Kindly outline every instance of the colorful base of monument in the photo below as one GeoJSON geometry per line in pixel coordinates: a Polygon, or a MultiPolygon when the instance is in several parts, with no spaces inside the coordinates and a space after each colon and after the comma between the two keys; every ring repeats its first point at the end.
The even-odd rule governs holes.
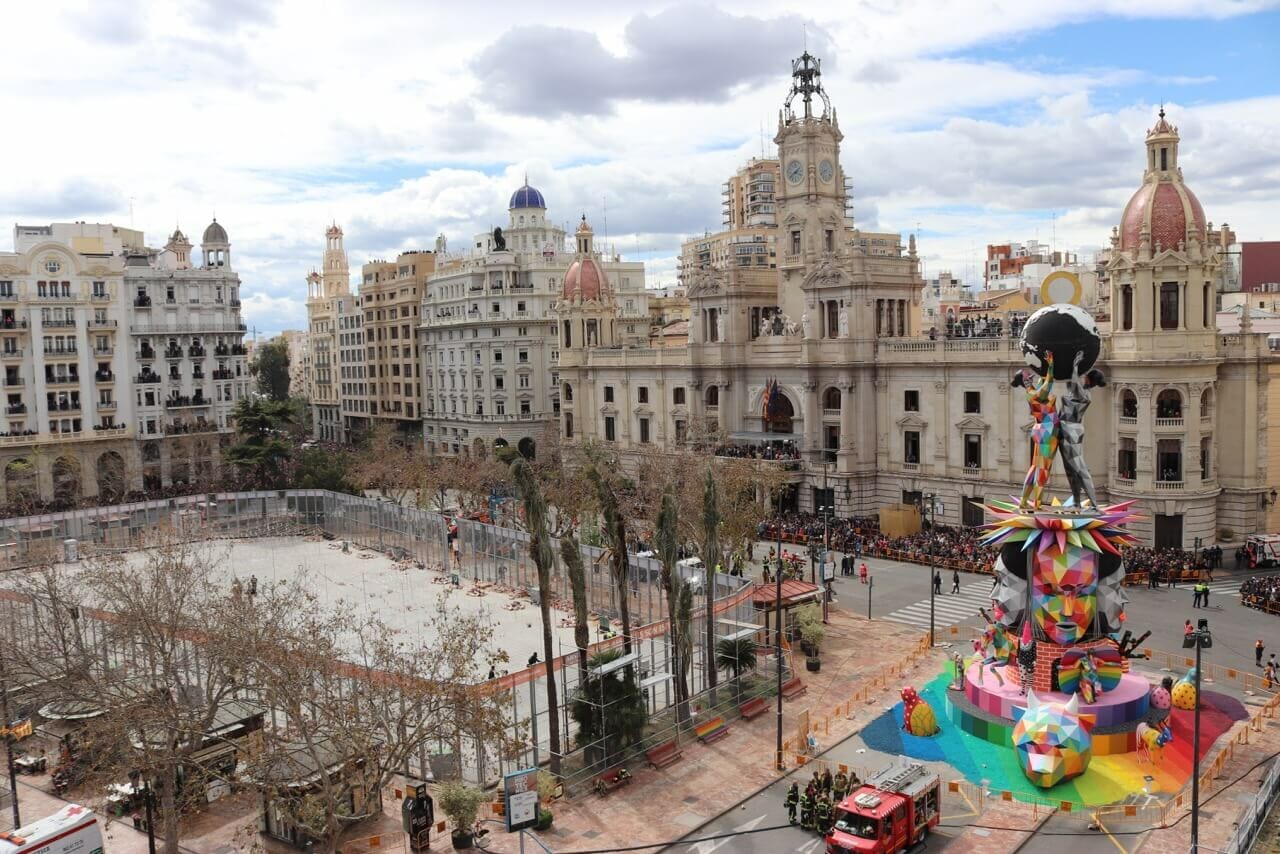
{"type": "MultiPolygon", "coordinates": [[[[1093,705],[1080,704],[1080,712],[1095,716],[1094,729],[1104,731],[1125,726],[1134,727],[1146,716],[1149,706],[1150,685],[1143,677],[1132,674],[1125,674],[1116,688],[1103,693],[1093,705]]],[[[980,682],[978,666],[974,664],[966,670],[964,687],[966,698],[975,708],[1012,726],[1015,720],[1015,708],[1025,707],[1026,699],[1008,673],[1016,668],[1001,668],[1004,684],[1000,685],[989,667],[983,670],[980,682]]],[[[1070,696],[1047,689],[1034,692],[1043,701],[1066,703],[1070,696]]],[[[1095,756],[1099,753],[1095,745],[1095,756]]]]}
{"type": "MultiPolygon", "coordinates": [[[[867,747],[887,754],[906,755],[920,760],[945,762],[974,784],[985,783],[991,792],[1010,792],[1013,797],[1042,802],[1048,797],[1094,807],[1118,802],[1144,790],[1158,796],[1169,796],[1181,790],[1191,776],[1192,713],[1174,709],[1169,720],[1175,738],[1156,762],[1141,760],[1136,752],[1099,754],[1096,748],[1089,768],[1083,775],[1044,790],[1028,781],[1007,736],[1002,745],[952,723],[948,692],[952,674],[949,670],[918,689],[921,696],[940,711],[947,709],[939,736],[916,737],[902,731],[902,703],[897,704],[873,720],[860,734],[867,747]]],[[[1202,711],[1201,756],[1237,721],[1248,717],[1242,704],[1222,694],[1206,691],[1202,711]]]]}

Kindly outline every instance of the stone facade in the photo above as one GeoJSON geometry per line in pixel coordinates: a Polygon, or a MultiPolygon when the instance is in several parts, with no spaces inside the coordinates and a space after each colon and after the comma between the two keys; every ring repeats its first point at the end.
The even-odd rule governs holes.
{"type": "MultiPolygon", "coordinates": [[[[775,134],[782,177],[777,193],[777,269],[765,272],[723,264],[699,270],[686,281],[693,317],[686,347],[644,347],[576,341],[561,346],[561,435],[568,442],[602,441],[616,449],[625,466],[647,450],[672,447],[706,422],[733,443],[793,442],[801,449],[803,464],[768,463],[792,469],[793,490],[784,502],[803,510],[833,505],[841,515],[863,514],[933,492],[944,502],[938,520],[952,525],[981,523],[980,501],[1018,493],[1030,456],[1030,417],[1023,392],[1010,388],[1010,377],[1025,364],[1017,342],[1012,338],[932,340],[920,328],[923,286],[914,240],[873,243],[847,219],[838,122],[808,55],[795,63],[795,83],[775,134]],[[777,392],[765,406],[766,390],[776,384],[777,392]]],[[[1216,250],[1206,239],[1203,217],[1176,168],[1176,133],[1162,119],[1147,144],[1156,151],[1139,196],[1122,219],[1134,229],[1132,246],[1115,237],[1107,271],[1114,330],[1105,335],[1100,363],[1111,384],[1096,391],[1085,421],[1089,464],[1102,499],[1137,499],[1147,520],[1134,527],[1140,539],[1164,545],[1191,546],[1227,527],[1239,536],[1266,526],[1268,353],[1262,334],[1219,335],[1211,322],[1216,250]],[[1143,234],[1153,214],[1166,238],[1181,227],[1180,238],[1158,248],[1143,234]],[[1122,326],[1121,306],[1130,306],[1129,326],[1122,326]],[[1182,205],[1183,225],[1167,205],[1182,205]]],[[[1070,494],[1059,466],[1050,491],[1070,494]]]]}
{"type": "Polygon", "coordinates": [[[0,464],[4,472],[5,501],[15,503],[22,496],[66,503],[90,496],[113,501],[132,491],[212,481],[220,463],[222,447],[232,439],[232,408],[250,389],[239,294],[240,280],[231,267],[231,245],[224,227],[215,221],[203,232],[201,265],[195,266],[190,240],[176,230],[163,249],[147,248],[141,232],[105,224],[71,223],[15,227],[14,253],[0,253],[0,342],[6,397],[4,435],[0,435],[0,464]]]}
{"type": "Polygon", "coordinates": [[[312,410],[313,434],[317,439],[344,442],[350,439],[349,431],[343,425],[340,396],[341,387],[338,367],[338,324],[336,299],[350,296],[349,268],[342,229],[335,224],[326,230],[326,241],[321,271],[312,271],[307,278],[308,335],[311,353],[311,379],[308,396],[312,410]]]}

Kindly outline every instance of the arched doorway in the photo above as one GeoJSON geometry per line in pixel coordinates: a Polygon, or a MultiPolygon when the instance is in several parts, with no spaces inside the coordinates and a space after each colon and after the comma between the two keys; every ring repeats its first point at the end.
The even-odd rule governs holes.
{"type": "Polygon", "coordinates": [[[54,500],[60,502],[74,502],[81,494],[81,467],[78,459],[68,456],[56,458],[52,466],[53,496],[54,500]]]}
{"type": "Polygon", "coordinates": [[[524,437],[518,443],[517,448],[520,455],[527,459],[532,460],[536,458],[536,443],[531,437],[524,437]]]}
{"type": "Polygon", "coordinates": [[[38,495],[36,480],[36,471],[34,463],[24,457],[10,461],[5,467],[5,488],[7,501],[10,505],[35,501],[38,495]]]}
{"type": "Polygon", "coordinates": [[[775,387],[762,408],[762,419],[764,432],[782,434],[793,434],[793,420],[795,416],[794,408],[790,400],[781,390],[775,387]]]}
{"type": "Polygon", "coordinates": [[[97,461],[96,469],[98,492],[99,498],[106,503],[115,503],[123,500],[128,491],[125,473],[125,464],[123,459],[117,452],[111,451],[101,454],[97,461]]]}

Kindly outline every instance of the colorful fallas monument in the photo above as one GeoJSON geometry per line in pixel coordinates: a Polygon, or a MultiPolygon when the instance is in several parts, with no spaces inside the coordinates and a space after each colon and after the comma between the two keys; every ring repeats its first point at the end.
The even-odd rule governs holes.
{"type": "Polygon", "coordinates": [[[1136,750],[1138,725],[1148,720],[1150,686],[1143,676],[1129,673],[1129,657],[1137,645],[1124,630],[1124,567],[1120,549],[1135,542],[1124,527],[1135,518],[1130,502],[1100,507],[1085,461],[1083,424],[1092,389],[1106,384],[1096,365],[1101,341],[1092,317],[1074,304],[1053,304],[1040,309],[1025,323],[1021,344],[1028,367],[1018,372],[1011,384],[1025,391],[1031,415],[1032,460],[1021,496],[1007,502],[991,501],[984,544],[1000,550],[994,568],[998,579],[987,627],[950,698],[951,719],[971,735],[1014,748],[1024,773],[1035,785],[1046,788],[1085,773],[1092,757],[1136,750]],[[1045,496],[1054,460],[1060,459],[1072,494],[1062,500],[1045,496]]]}

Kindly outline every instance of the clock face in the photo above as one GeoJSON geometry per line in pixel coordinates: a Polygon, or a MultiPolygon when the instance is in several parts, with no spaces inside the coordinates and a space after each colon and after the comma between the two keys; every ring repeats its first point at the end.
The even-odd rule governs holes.
{"type": "Polygon", "coordinates": [[[824,183],[830,183],[834,175],[834,169],[830,160],[823,160],[819,166],[819,176],[824,183]]]}
{"type": "Polygon", "coordinates": [[[802,163],[798,160],[791,160],[787,166],[787,178],[792,183],[799,183],[803,177],[804,169],[802,163]]]}

